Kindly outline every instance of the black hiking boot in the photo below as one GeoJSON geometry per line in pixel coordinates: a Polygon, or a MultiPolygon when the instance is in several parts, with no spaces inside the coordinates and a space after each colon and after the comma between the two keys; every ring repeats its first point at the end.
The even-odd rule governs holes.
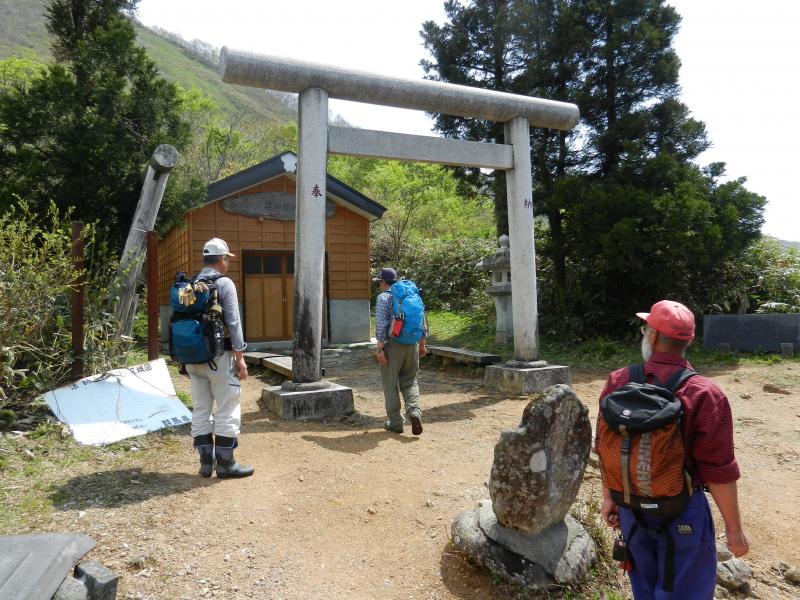
{"type": "Polygon", "coordinates": [[[214,467],[214,443],[212,433],[199,436],[195,436],[193,445],[198,450],[200,458],[200,467],[199,474],[206,478],[211,477],[214,467]]]}
{"type": "Polygon", "coordinates": [[[238,441],[236,438],[217,436],[215,453],[216,455],[216,472],[218,478],[238,478],[250,476],[254,474],[254,468],[252,467],[241,465],[237,462],[234,456],[234,450],[238,445],[238,441]]]}
{"type": "Polygon", "coordinates": [[[419,437],[423,432],[422,419],[421,410],[413,410],[410,414],[410,419],[412,426],[412,434],[419,437]]]}
{"type": "Polygon", "coordinates": [[[390,432],[401,434],[404,432],[403,426],[402,425],[399,427],[395,427],[391,425],[391,421],[388,420],[384,422],[384,429],[390,432]]]}

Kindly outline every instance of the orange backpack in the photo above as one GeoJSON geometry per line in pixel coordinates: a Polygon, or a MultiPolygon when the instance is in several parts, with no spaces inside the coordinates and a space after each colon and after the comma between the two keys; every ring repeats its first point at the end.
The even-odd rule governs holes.
{"type": "Polygon", "coordinates": [[[685,508],[692,490],[690,479],[684,468],[685,450],[681,429],[682,405],[675,393],[685,381],[698,373],[688,369],[682,369],[675,373],[664,386],[647,383],[643,364],[629,366],[630,382],[601,399],[597,433],[601,475],[605,486],[610,490],[612,498],[617,505],[666,519],[678,516],[685,508]]]}

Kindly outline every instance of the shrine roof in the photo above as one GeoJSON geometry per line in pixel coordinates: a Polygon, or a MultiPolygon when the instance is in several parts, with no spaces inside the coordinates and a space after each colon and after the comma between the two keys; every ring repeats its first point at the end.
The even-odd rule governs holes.
{"type": "MultiPolygon", "coordinates": [[[[208,185],[206,203],[215,202],[269,180],[285,175],[296,180],[297,155],[293,152],[287,151],[208,185]]],[[[372,221],[381,218],[386,210],[385,207],[329,174],[326,174],[326,187],[327,195],[330,199],[348,205],[355,211],[372,221]]]]}

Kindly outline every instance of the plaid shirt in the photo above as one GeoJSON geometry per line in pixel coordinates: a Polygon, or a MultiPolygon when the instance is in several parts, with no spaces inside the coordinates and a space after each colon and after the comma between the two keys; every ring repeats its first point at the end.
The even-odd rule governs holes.
{"type": "MultiPolygon", "coordinates": [[[[389,334],[393,313],[393,303],[390,291],[386,291],[379,294],[376,301],[376,339],[381,343],[385,343],[389,338],[389,334]]],[[[422,336],[424,339],[427,335],[427,328],[424,321],[422,336]]]]}
{"type": "Polygon", "coordinates": [[[390,291],[386,291],[379,294],[376,301],[376,339],[380,342],[384,343],[387,341],[392,318],[392,299],[390,291]]]}

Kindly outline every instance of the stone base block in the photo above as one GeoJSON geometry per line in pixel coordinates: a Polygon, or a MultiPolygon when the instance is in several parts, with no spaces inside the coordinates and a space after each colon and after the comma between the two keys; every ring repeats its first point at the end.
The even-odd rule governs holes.
{"type": "Polygon", "coordinates": [[[475,563],[486,568],[501,579],[515,585],[536,591],[555,590],[581,581],[587,574],[597,555],[595,545],[590,536],[577,521],[570,516],[538,534],[530,535],[503,527],[497,523],[490,500],[481,501],[479,509],[461,513],[453,522],[451,532],[454,546],[466,554],[475,563]]]}
{"type": "Polygon", "coordinates": [[[547,388],[556,384],[571,385],[571,375],[569,366],[550,365],[534,368],[514,368],[503,365],[490,365],[485,368],[484,385],[489,388],[517,394],[541,393],[547,388]]]}
{"type": "Polygon", "coordinates": [[[115,600],[117,596],[117,591],[119,575],[96,561],[91,561],[78,564],[75,568],[75,577],[83,582],[88,591],[88,598],[91,600],[115,600]]]}
{"type": "Polygon", "coordinates": [[[288,391],[279,386],[263,388],[261,397],[258,403],[261,409],[274,413],[281,419],[290,420],[311,420],[343,416],[354,412],[354,402],[352,389],[337,384],[331,383],[327,388],[314,390],[288,391]]]}

